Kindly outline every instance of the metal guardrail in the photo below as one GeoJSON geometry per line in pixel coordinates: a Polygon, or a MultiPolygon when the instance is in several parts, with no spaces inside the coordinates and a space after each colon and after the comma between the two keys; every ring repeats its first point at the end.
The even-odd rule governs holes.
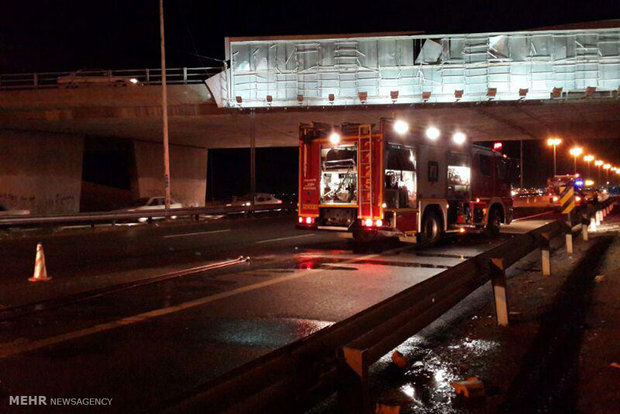
{"type": "Polygon", "coordinates": [[[40,226],[59,225],[82,224],[91,224],[112,222],[144,218],[148,219],[170,217],[190,217],[198,219],[200,215],[204,215],[252,213],[265,211],[286,210],[290,210],[296,208],[296,204],[292,203],[283,203],[281,204],[271,204],[248,206],[229,206],[171,209],[166,213],[165,209],[154,210],[118,211],[95,213],[83,213],[72,215],[44,216],[20,216],[0,218],[0,227],[40,226]]]}
{"type": "MultiPolygon", "coordinates": [[[[549,257],[549,240],[570,230],[566,223],[555,221],[525,234],[513,236],[509,241],[426,280],[351,317],[263,356],[210,381],[162,408],[164,412],[252,413],[257,412],[299,412],[338,390],[338,413],[369,413],[368,386],[368,367],[382,356],[443,314],[487,281],[492,279],[498,315],[498,324],[504,317],[507,323],[508,312],[505,307],[501,317],[498,302],[505,301],[505,277],[504,270],[537,248],[541,248],[544,262],[546,252],[549,257]]],[[[610,201],[598,206],[602,208],[610,207],[610,201]]]]}
{"type": "MultiPolygon", "coordinates": [[[[86,70],[82,71],[23,73],[17,74],[0,74],[0,90],[23,89],[38,89],[79,87],[80,83],[89,80],[110,80],[109,85],[114,86],[113,80],[118,78],[135,79],[142,85],[160,85],[162,80],[161,69],[157,68],[145,68],[141,69],[103,70],[86,70]],[[76,83],[59,84],[58,78],[75,77],[76,83]]],[[[166,68],[166,79],[168,84],[197,84],[202,83],[208,78],[222,71],[223,67],[184,67],[180,68],[166,68]]]]}

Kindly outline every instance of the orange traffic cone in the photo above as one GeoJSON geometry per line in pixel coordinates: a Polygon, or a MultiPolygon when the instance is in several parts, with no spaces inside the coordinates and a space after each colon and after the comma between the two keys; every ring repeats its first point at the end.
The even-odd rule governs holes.
{"type": "Polygon", "coordinates": [[[35,267],[33,277],[28,279],[31,282],[35,282],[52,280],[50,276],[48,278],[46,269],[44,252],[43,247],[39,242],[37,245],[36,252],[35,267]]]}

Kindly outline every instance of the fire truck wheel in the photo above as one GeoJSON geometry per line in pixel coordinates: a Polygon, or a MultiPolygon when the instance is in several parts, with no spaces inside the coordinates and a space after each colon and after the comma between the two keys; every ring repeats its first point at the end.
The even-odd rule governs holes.
{"type": "Polygon", "coordinates": [[[495,207],[490,210],[487,227],[487,231],[492,235],[498,235],[500,231],[501,219],[501,213],[499,207],[495,207]]]}
{"type": "Polygon", "coordinates": [[[353,237],[356,242],[364,243],[368,243],[374,240],[378,232],[374,231],[354,231],[353,233],[353,237]]]}
{"type": "Polygon", "coordinates": [[[432,246],[438,243],[441,237],[442,233],[441,227],[441,222],[436,212],[432,211],[429,211],[424,215],[421,232],[419,234],[419,242],[421,246],[425,247],[432,246]]]}

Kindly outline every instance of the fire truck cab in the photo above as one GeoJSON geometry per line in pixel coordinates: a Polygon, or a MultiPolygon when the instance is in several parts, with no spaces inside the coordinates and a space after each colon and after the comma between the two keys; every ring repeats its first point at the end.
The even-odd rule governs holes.
{"type": "Polygon", "coordinates": [[[510,223],[512,216],[511,180],[514,171],[509,159],[487,148],[470,145],[463,133],[457,132],[450,139],[442,137],[437,129],[427,130],[426,136],[410,131],[406,122],[383,118],[378,124],[343,124],[336,126],[320,123],[300,124],[299,175],[299,206],[298,228],[328,230],[348,233],[358,241],[369,242],[378,236],[397,237],[402,241],[430,245],[437,243],[445,232],[462,232],[485,228],[498,233],[500,223],[510,223]]]}

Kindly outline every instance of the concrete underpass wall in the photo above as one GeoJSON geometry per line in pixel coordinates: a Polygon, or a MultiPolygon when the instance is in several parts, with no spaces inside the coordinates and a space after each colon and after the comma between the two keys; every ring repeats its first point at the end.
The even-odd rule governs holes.
{"type": "Polygon", "coordinates": [[[0,204],[9,209],[30,210],[32,214],[67,214],[79,212],[82,171],[82,161],[84,140],[82,135],[58,134],[46,132],[17,132],[0,130],[0,204]]]}
{"type": "MultiPolygon", "coordinates": [[[[187,207],[198,206],[204,206],[206,194],[207,149],[191,147],[170,145],[171,185],[172,198],[187,207]]],[[[139,197],[164,196],[163,172],[163,147],[161,143],[154,143],[139,141],[134,141],[136,176],[134,182],[134,193],[139,197]]]]}

